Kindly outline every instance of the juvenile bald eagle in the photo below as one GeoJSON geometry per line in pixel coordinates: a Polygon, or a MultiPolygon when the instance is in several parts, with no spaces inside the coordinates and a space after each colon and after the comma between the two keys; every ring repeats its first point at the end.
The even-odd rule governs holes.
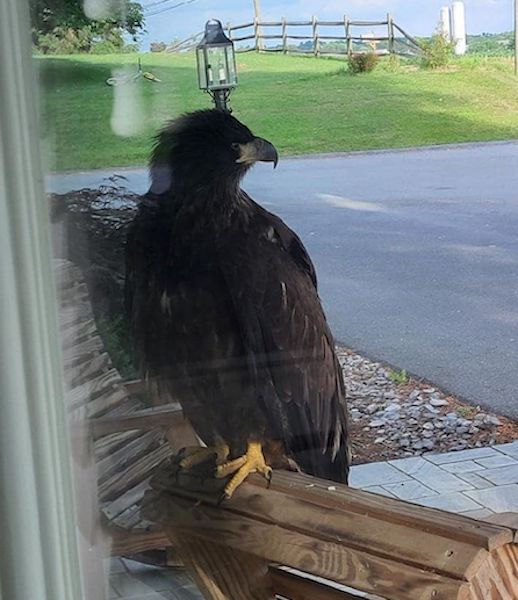
{"type": "Polygon", "coordinates": [[[340,482],[347,482],[348,464],[346,401],[341,370],[334,352],[333,340],[318,297],[315,269],[299,237],[282,220],[259,206],[239,187],[244,174],[257,161],[278,162],[277,151],[271,143],[258,137],[230,114],[213,109],[186,114],[160,132],[151,160],[151,189],[142,201],[127,238],[126,294],[139,365],[146,377],[157,379],[162,387],[179,402],[199,437],[209,448],[182,460],[182,467],[189,468],[216,453],[217,459],[216,477],[232,477],[224,492],[228,498],[249,473],[257,471],[269,479],[272,467],[289,460],[306,473],[340,482]]]}

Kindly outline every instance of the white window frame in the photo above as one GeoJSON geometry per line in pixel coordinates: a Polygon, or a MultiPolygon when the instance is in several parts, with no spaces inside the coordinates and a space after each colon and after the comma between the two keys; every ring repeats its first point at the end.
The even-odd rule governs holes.
{"type": "Polygon", "coordinates": [[[63,381],[56,312],[57,308],[51,260],[48,210],[44,195],[37,118],[37,93],[31,51],[28,2],[24,0],[0,0],[0,597],[6,600],[78,600],[82,598],[74,512],[70,459],[63,389],[63,381]]]}

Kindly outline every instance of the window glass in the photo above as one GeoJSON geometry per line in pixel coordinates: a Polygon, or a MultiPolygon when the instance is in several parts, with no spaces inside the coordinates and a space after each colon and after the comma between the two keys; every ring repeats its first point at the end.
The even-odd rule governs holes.
{"type": "MultiPolygon", "coordinates": [[[[297,586],[314,591],[334,580],[345,597],[390,596],[390,583],[377,583],[400,557],[405,568],[464,582],[465,572],[438,559],[446,533],[434,537],[432,508],[442,509],[440,526],[473,540],[452,515],[482,519],[517,510],[518,458],[516,263],[516,147],[518,106],[511,18],[485,3],[419,3],[426,19],[400,3],[353,3],[345,17],[340,3],[265,3],[224,1],[219,8],[201,0],[52,0],[30,0],[33,47],[41,116],[39,139],[44,157],[74,480],[79,550],[87,600],[201,598],[229,588],[237,600],[252,580],[263,597],[295,598],[297,586]],[[414,547],[401,523],[409,513],[428,537],[414,547]],[[287,538],[304,557],[283,554],[287,538]],[[222,524],[233,513],[231,533],[222,524]]],[[[452,532],[456,557],[467,550],[452,532]]]]}

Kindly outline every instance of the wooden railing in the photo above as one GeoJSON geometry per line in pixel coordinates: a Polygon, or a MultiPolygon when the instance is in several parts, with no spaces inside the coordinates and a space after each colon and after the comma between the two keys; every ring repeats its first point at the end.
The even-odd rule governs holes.
{"type": "MultiPolygon", "coordinates": [[[[127,554],[152,548],[170,546],[170,555],[188,570],[207,600],[408,600],[515,600],[518,596],[518,535],[516,515],[502,520],[499,526],[369,493],[294,472],[275,471],[271,486],[266,490],[264,479],[255,475],[239,488],[232,500],[219,503],[221,487],[227,482],[177,469],[177,459],[164,464],[155,474],[143,502],[141,516],[155,524],[147,533],[109,531],[113,538],[112,552],[127,554]]],[[[182,446],[196,444],[196,437],[176,403],[117,417],[98,417],[89,423],[94,438],[118,431],[164,428],[175,452],[182,446]]],[[[133,394],[148,393],[142,382],[134,381],[127,385],[133,394]]]]}
{"type": "MultiPolygon", "coordinates": [[[[422,49],[418,41],[395,22],[389,13],[385,19],[377,21],[351,20],[347,15],[339,20],[319,20],[314,15],[310,20],[288,21],[284,18],[278,21],[260,21],[256,19],[246,23],[234,25],[227,23],[226,28],[228,37],[235,43],[237,52],[246,52],[255,51],[312,54],[316,56],[329,55],[349,55],[362,52],[372,52],[379,54],[415,55],[421,53],[422,49]],[[356,30],[379,28],[386,29],[386,34],[378,35],[372,33],[362,34],[356,30]],[[311,47],[307,49],[299,47],[302,41],[311,41],[311,47]],[[311,32],[302,33],[299,28],[311,28],[311,32]],[[330,47],[329,42],[338,42],[330,47]],[[343,31],[338,34],[337,28],[343,31]]],[[[178,51],[192,49],[201,37],[201,34],[197,34],[169,48],[169,51],[178,51]]]]}
{"type": "MultiPolygon", "coordinates": [[[[207,600],[272,600],[279,597],[291,600],[340,600],[364,598],[380,600],[515,600],[518,596],[518,558],[517,531],[512,527],[503,527],[361,491],[296,473],[275,471],[270,489],[266,489],[263,478],[253,476],[239,488],[232,500],[218,504],[218,493],[194,491],[195,486],[168,467],[156,474],[143,504],[145,517],[161,525],[207,600]]],[[[204,480],[202,489],[210,490],[213,480],[204,480]]]]}

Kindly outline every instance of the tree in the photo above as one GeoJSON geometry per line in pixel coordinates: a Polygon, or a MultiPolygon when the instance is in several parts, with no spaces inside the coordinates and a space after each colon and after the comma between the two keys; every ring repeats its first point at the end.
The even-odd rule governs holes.
{"type": "Polygon", "coordinates": [[[41,33],[49,33],[57,27],[79,29],[87,26],[93,26],[96,22],[100,28],[104,28],[107,24],[115,28],[119,28],[127,32],[134,37],[143,28],[144,22],[143,10],[141,4],[130,0],[106,0],[95,2],[85,2],[81,0],[30,0],[32,27],[41,33]],[[100,10],[96,12],[93,8],[89,9],[89,6],[99,6],[100,10]]]}
{"type": "Polygon", "coordinates": [[[135,41],[137,35],[144,25],[144,15],[140,3],[126,0],[30,0],[30,7],[33,32],[33,40],[36,47],[43,52],[90,52],[96,44],[109,44],[119,51],[124,46],[123,33],[129,33],[135,41]]]}

